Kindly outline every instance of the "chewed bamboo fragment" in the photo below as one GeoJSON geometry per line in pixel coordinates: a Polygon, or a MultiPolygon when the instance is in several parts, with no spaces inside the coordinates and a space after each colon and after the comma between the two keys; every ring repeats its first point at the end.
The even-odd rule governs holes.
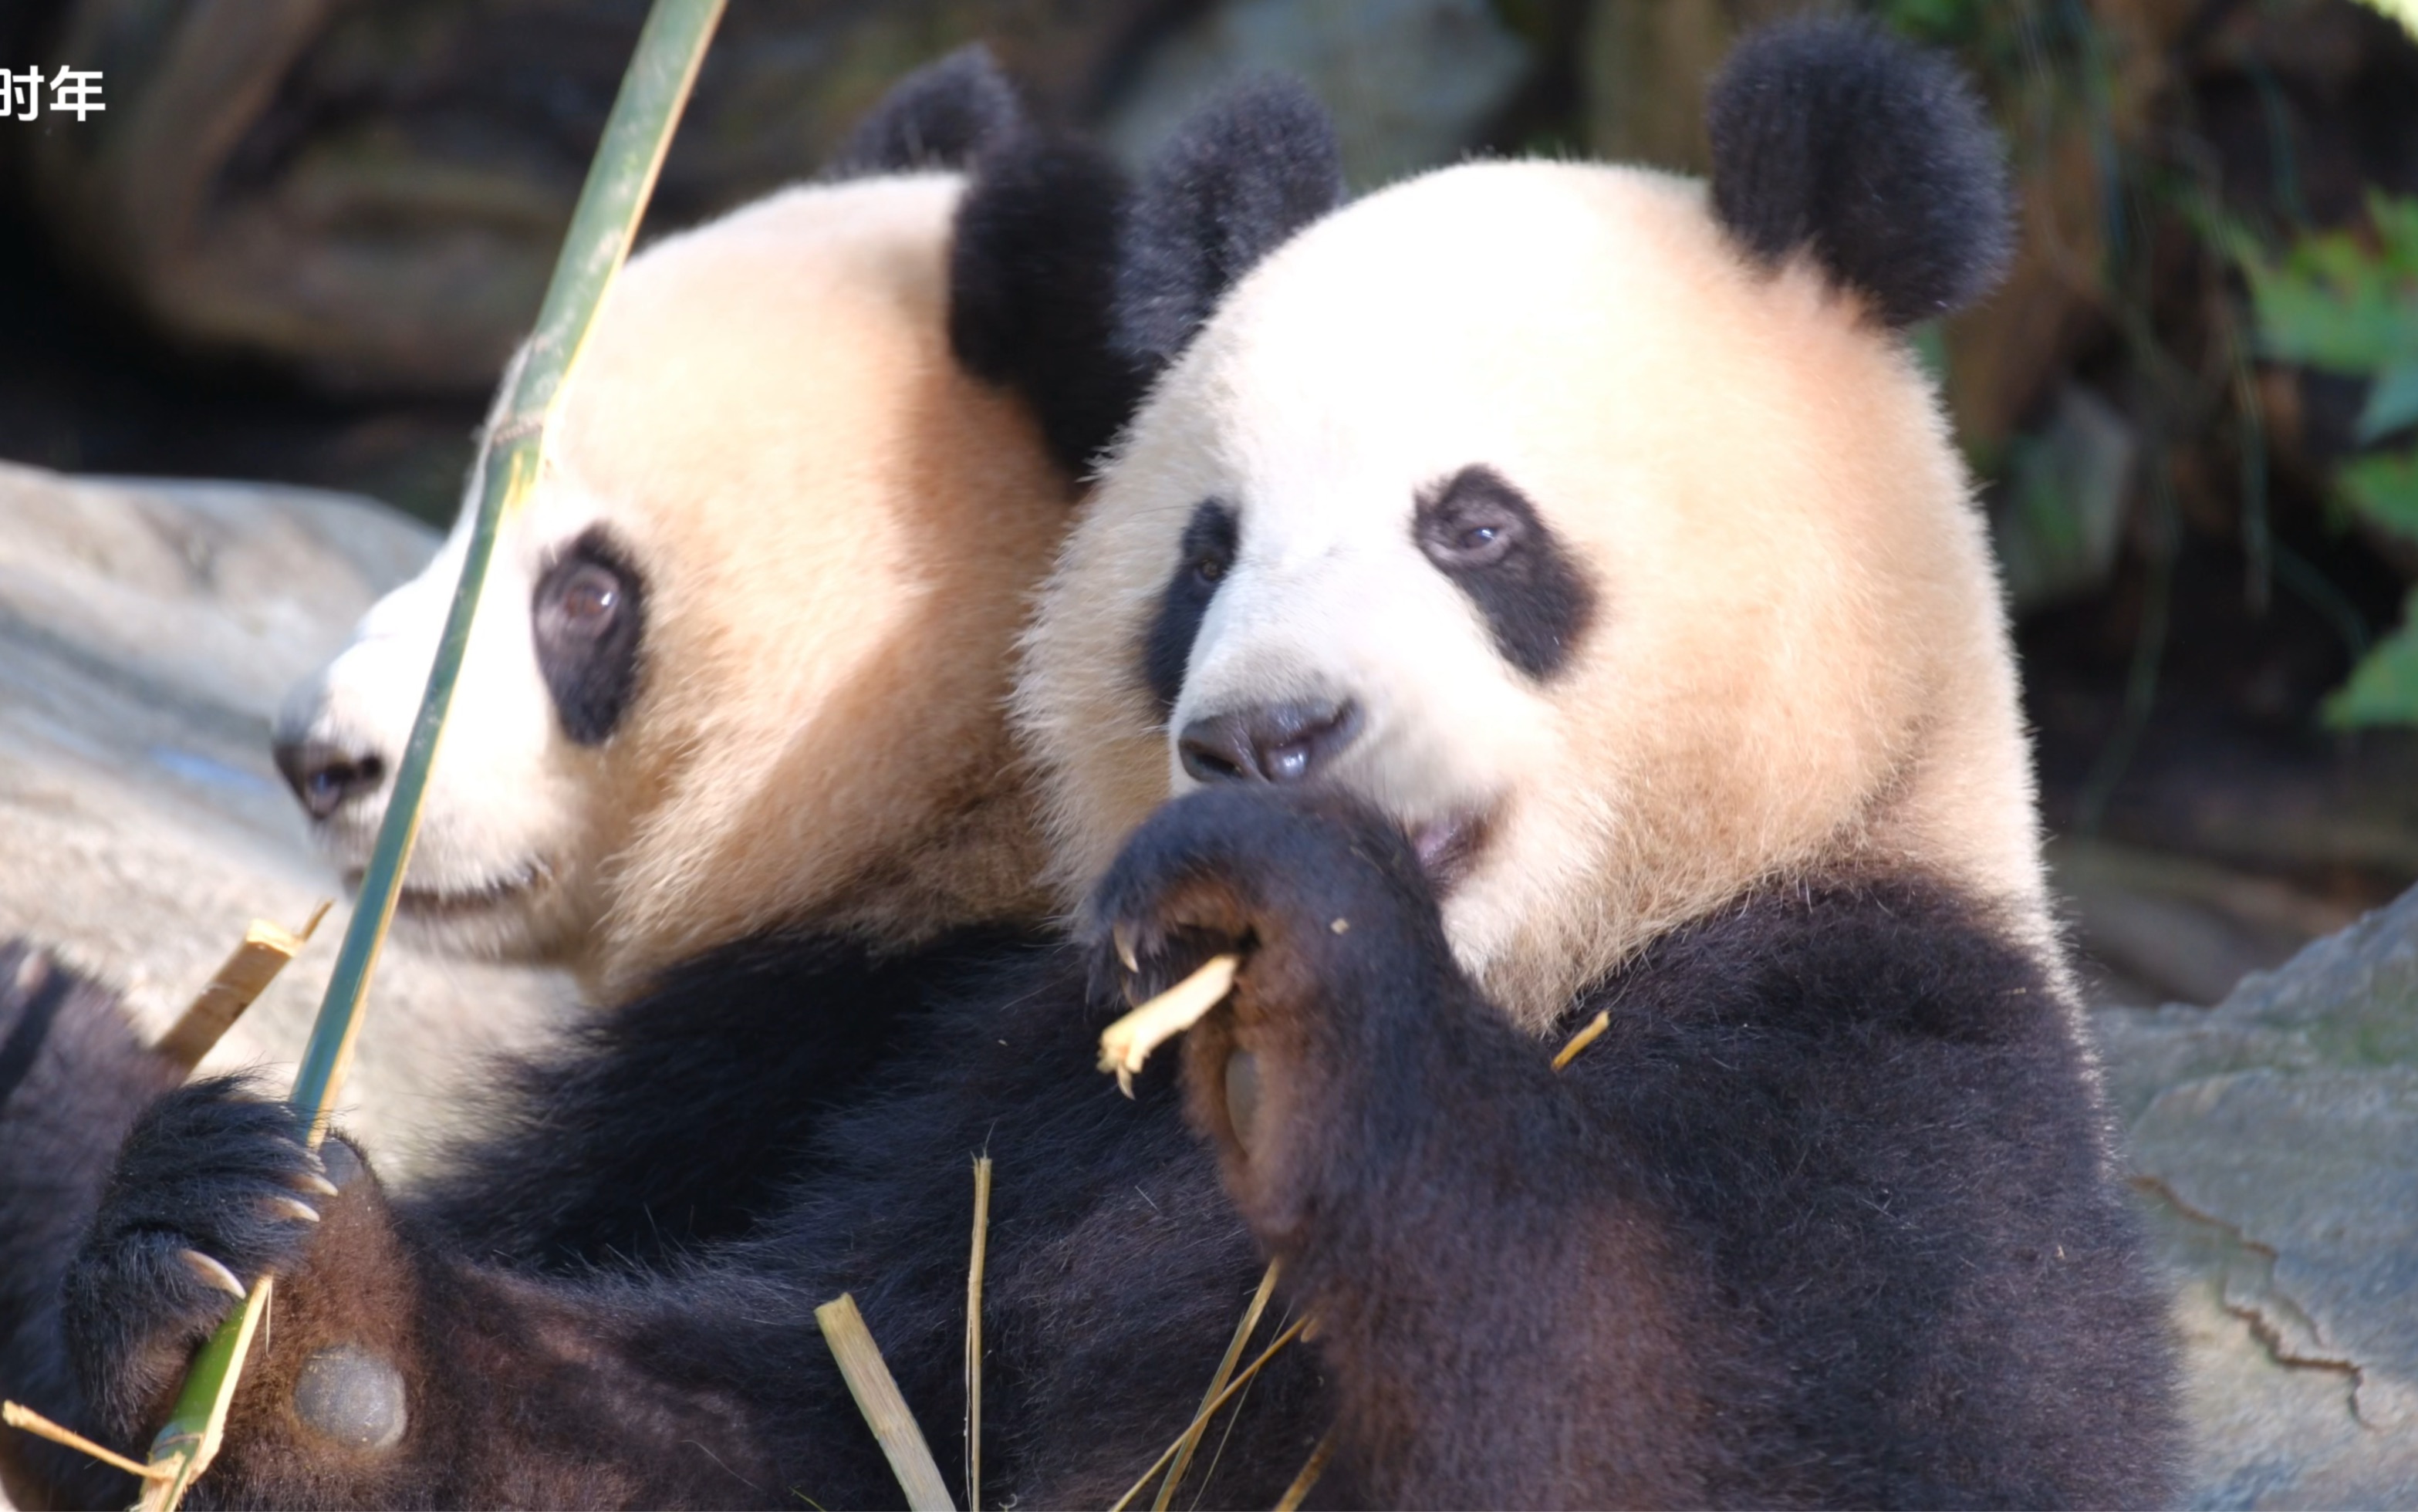
{"type": "Polygon", "coordinates": [[[1223,954],[1212,958],[1186,978],[1110,1025],[1101,1035],[1099,1070],[1115,1072],[1121,1091],[1129,1098],[1133,1096],[1133,1077],[1142,1068],[1151,1053],[1161,1044],[1195,1024],[1231,992],[1241,960],[1233,954],[1223,954]]]}
{"type": "Polygon", "coordinates": [[[156,1044],[158,1053],[191,1072],[309,941],[332,905],[332,900],[322,900],[299,931],[290,931],[271,922],[254,919],[243,938],[207,984],[156,1044]]]}
{"type": "Polygon", "coordinates": [[[816,1309],[816,1318],[850,1394],[875,1435],[913,1512],[955,1512],[955,1505],[931,1452],[850,1293],[845,1293],[816,1309]]]}
{"type": "Polygon", "coordinates": [[[1605,1032],[1609,1026],[1609,1009],[1599,1013],[1596,1017],[1576,1032],[1553,1057],[1551,1064],[1553,1071],[1560,1072],[1589,1046],[1605,1032]]]}

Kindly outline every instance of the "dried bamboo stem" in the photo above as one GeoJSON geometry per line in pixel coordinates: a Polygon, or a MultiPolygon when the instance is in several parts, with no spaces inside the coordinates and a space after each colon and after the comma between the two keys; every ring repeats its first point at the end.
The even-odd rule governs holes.
{"type": "Polygon", "coordinates": [[[332,900],[322,900],[299,931],[289,931],[269,921],[252,920],[244,938],[156,1045],[157,1052],[191,1072],[304,946],[332,906],[332,900]]]}
{"type": "Polygon", "coordinates": [[[1276,1504],[1275,1512],[1296,1512],[1322,1475],[1332,1455],[1335,1443],[1335,1432],[1331,1428],[1316,1444],[1309,1458],[1276,1504]]]}
{"type": "Polygon", "coordinates": [[[1271,1298],[1280,1273],[1281,1260],[1271,1260],[1203,1396],[1201,1418],[1186,1433],[1179,1451],[1153,1504],[1153,1512],[1168,1512],[1172,1498],[1205,1433],[1211,1403],[1218,1399],[1227,1385],[1271,1298]]]}
{"type": "Polygon", "coordinates": [[[928,1447],[850,1294],[845,1293],[816,1310],[817,1320],[852,1396],[884,1452],[913,1512],[955,1512],[955,1505],[928,1447]]]}
{"type": "Polygon", "coordinates": [[[981,1505],[981,1397],[983,1357],[982,1328],[982,1291],[987,1255],[987,1219],[992,1172],[991,1158],[986,1153],[974,1161],[975,1195],[968,1283],[966,1338],[966,1373],[965,1475],[966,1504],[970,1511],[981,1505]]]}
{"type": "Polygon", "coordinates": [[[1243,1369],[1215,1399],[1208,1402],[1174,1443],[1171,1443],[1112,1506],[1110,1512],[1125,1512],[1151,1481],[1181,1450],[1186,1437],[1195,1434],[1214,1413],[1238,1394],[1278,1352],[1308,1330],[1310,1321],[1306,1318],[1297,1320],[1278,1336],[1263,1352],[1243,1369]]]}

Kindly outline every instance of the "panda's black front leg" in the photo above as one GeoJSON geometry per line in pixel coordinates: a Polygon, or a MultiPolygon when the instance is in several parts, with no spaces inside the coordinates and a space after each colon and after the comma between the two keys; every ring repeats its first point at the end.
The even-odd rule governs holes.
{"type": "Polygon", "coordinates": [[[1683,1337],[1694,1285],[1621,1138],[1551,1065],[1553,1046],[1523,1031],[1487,1000],[1453,959],[1435,901],[1405,836],[1378,814],[1338,795],[1241,788],[1206,790],[1169,804],[1136,832],[1094,900],[1106,957],[1140,963],[1135,992],[1158,989],[1217,950],[1244,957],[1230,1000],[1189,1031],[1182,1051],[1188,1118],[1217,1143],[1227,1190],[1310,1312],[1337,1399],[1337,1459],[1325,1494],[1383,1504],[1633,1504],[1703,1501],[1706,1489],[1674,1428],[1701,1412],[1706,1397],[1683,1337]]]}
{"type": "Polygon", "coordinates": [[[1221,787],[1170,802],[1134,835],[1095,897],[1094,914],[1112,942],[1115,966],[1129,957],[1140,967],[1126,985],[1129,998],[1160,989],[1216,953],[1237,953],[1244,964],[1227,1003],[1193,1027],[1183,1043],[1187,1116],[1219,1148],[1227,1186],[1263,1242],[1280,1255],[1294,1252],[1325,1187],[1353,1181],[1365,1134],[1416,1135],[1416,1109],[1389,1107],[1394,1091],[1419,1080],[1416,1066],[1438,1025],[1437,1002],[1462,985],[1425,882],[1404,838],[1385,817],[1340,795],[1221,787]]]}

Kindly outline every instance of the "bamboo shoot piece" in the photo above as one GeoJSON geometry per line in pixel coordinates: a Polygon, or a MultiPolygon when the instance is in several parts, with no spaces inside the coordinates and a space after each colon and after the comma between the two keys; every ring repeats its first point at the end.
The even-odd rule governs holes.
{"type": "Polygon", "coordinates": [[[1121,1091],[1130,1099],[1133,1095],[1133,1078],[1159,1045],[1194,1025],[1228,995],[1232,986],[1241,960],[1232,954],[1222,954],[1213,957],[1188,976],[1110,1025],[1101,1035],[1099,1070],[1115,1072],[1121,1091]]]}

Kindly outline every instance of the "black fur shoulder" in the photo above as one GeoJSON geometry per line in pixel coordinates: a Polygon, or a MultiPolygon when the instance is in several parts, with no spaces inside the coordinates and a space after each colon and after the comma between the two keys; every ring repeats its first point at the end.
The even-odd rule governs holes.
{"type": "Polygon", "coordinates": [[[486,1098],[483,1132],[452,1146],[409,1203],[416,1221],[471,1253],[546,1270],[650,1266],[746,1232],[817,1168],[814,1130],[897,1046],[900,1027],[1041,946],[1033,935],[1002,927],[963,930],[911,951],[875,953],[848,939],[775,935],[737,941],[671,969],[650,990],[578,1024],[548,1054],[513,1063],[486,1098]]]}
{"type": "Polygon", "coordinates": [[[1139,954],[1146,988],[1217,948],[1246,955],[1232,999],[1184,1037],[1189,1120],[1217,1142],[1226,1188],[1314,1311],[1338,1418],[1334,1495],[1375,1504],[2142,1504],[2170,1492],[2178,1444],[2172,1338],[2110,1157],[2107,1120],[2071,1014],[2032,955],[1985,910],[1918,878],[1795,878],[1651,942],[1625,970],[1572,1005],[1566,1031],[1604,1013],[1609,1027],[1564,1070],[1461,972],[1408,840],[1384,817],[1335,794],[1229,787],[1176,800],[1138,831],[1100,891],[1099,924],[1139,954]]]}

